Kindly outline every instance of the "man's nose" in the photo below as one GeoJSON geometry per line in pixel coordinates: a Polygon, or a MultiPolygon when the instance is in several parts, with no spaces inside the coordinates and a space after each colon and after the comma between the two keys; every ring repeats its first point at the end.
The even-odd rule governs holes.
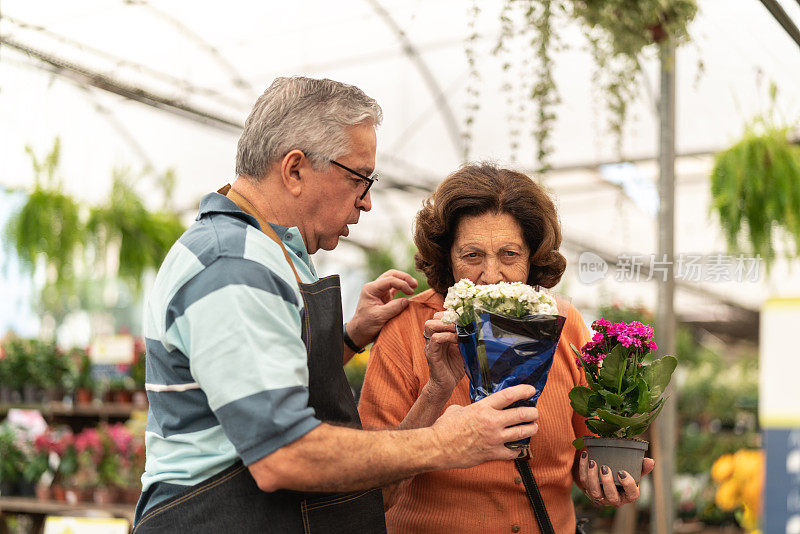
{"type": "Polygon", "coordinates": [[[367,212],[371,210],[372,205],[371,204],[371,192],[368,191],[365,197],[362,200],[359,196],[356,201],[356,207],[360,210],[367,212]]]}

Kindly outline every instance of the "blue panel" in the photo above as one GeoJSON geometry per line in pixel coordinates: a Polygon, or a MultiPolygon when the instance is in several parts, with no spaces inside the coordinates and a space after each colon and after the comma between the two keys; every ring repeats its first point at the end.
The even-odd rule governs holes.
{"type": "Polygon", "coordinates": [[[767,533],[792,534],[800,534],[800,428],[778,429],[764,429],[764,441],[766,453],[766,473],[763,520],[763,532],[767,533]]]}

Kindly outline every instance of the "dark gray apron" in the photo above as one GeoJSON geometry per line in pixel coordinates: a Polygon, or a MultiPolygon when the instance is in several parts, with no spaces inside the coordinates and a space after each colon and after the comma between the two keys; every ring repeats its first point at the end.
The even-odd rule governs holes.
{"type": "MultiPolygon", "coordinates": [[[[146,512],[134,530],[134,534],[203,532],[228,533],[316,533],[327,534],[348,533],[381,534],[386,532],[381,488],[349,493],[307,493],[281,490],[269,493],[260,490],[246,466],[238,462],[222,472],[157,505],[146,512]]],[[[304,303],[302,338],[306,346],[309,375],[309,405],[314,408],[317,419],[333,424],[361,428],[356,404],[343,370],[342,310],[339,276],[330,276],[310,284],[301,283],[295,271],[304,303]]],[[[221,193],[226,194],[245,211],[256,217],[264,232],[282,247],[293,271],[294,267],[284,246],[273,230],[242,197],[223,189],[221,193]]],[[[359,454],[354,451],[343,451],[343,454],[359,454]]]]}

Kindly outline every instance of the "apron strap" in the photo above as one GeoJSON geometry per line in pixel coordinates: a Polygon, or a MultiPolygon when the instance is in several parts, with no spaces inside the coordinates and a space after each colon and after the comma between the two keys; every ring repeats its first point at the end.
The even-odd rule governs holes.
{"type": "Polygon", "coordinates": [[[218,190],[219,193],[224,195],[235,203],[244,212],[254,217],[260,225],[262,232],[275,242],[281,247],[285,258],[292,270],[299,286],[302,282],[296,270],[292,259],[284,244],[270,224],[261,217],[257,209],[245,198],[231,188],[230,184],[227,184],[218,190]]]}

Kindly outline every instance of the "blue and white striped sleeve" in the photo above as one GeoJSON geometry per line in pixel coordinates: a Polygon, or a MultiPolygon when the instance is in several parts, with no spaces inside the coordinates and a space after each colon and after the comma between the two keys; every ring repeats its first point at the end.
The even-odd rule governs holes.
{"type": "Polygon", "coordinates": [[[220,257],[183,286],[171,300],[167,310],[167,331],[172,328],[188,354],[191,374],[207,396],[209,405],[245,464],[249,465],[299,438],[320,424],[308,402],[308,375],[306,349],[301,337],[301,321],[302,303],[296,290],[277,274],[259,262],[241,258],[220,257]]]}

